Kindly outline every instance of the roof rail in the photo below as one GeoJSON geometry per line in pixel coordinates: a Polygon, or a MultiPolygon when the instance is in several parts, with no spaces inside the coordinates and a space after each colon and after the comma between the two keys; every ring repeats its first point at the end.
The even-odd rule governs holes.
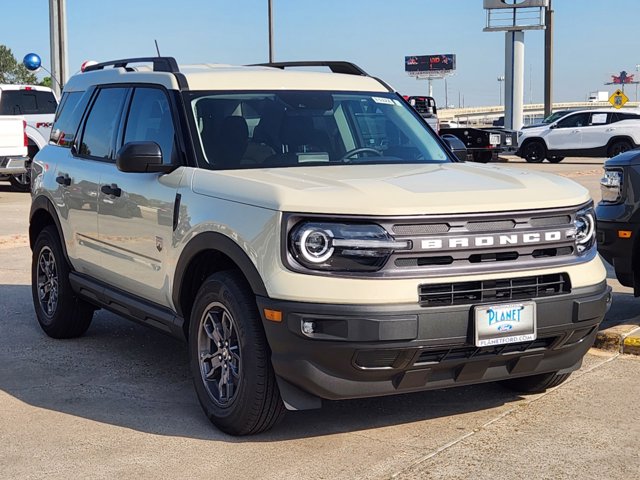
{"type": "Polygon", "coordinates": [[[365,71],[358,66],[350,62],[342,61],[294,61],[290,62],[283,62],[265,63],[249,65],[250,66],[263,66],[283,69],[291,67],[327,67],[334,73],[365,76],[369,76],[365,71]]]}
{"type": "Polygon", "coordinates": [[[112,66],[115,68],[127,68],[128,64],[135,63],[153,63],[153,71],[163,72],[178,73],[179,71],[179,67],[174,57],[141,57],[139,58],[133,58],[110,61],[87,66],[84,71],[86,72],[105,69],[103,67],[112,66]]]}

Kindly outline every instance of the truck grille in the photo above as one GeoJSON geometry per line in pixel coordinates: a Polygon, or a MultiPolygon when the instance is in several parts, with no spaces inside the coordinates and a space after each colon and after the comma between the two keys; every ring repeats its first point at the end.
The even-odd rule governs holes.
{"type": "Polygon", "coordinates": [[[570,293],[571,289],[568,274],[563,273],[507,279],[435,284],[427,284],[419,286],[419,299],[420,305],[426,307],[473,304],[485,302],[497,302],[538,298],[570,293]]]}

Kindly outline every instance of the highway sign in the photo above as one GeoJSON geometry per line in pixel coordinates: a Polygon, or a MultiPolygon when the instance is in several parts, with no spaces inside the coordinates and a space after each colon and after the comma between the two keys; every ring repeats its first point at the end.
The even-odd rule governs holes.
{"type": "Polygon", "coordinates": [[[619,89],[617,89],[609,98],[609,103],[616,108],[621,108],[629,99],[625,94],[624,92],[619,89]]]}

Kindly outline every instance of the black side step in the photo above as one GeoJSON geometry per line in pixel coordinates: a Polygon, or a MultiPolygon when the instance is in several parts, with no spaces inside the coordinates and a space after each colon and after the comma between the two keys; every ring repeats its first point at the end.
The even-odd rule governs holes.
{"type": "Polygon", "coordinates": [[[84,299],[95,305],[106,309],[133,321],[149,326],[180,339],[185,340],[183,328],[184,320],[169,309],[114,288],[87,276],[76,272],[70,272],[69,279],[74,292],[84,299]]]}

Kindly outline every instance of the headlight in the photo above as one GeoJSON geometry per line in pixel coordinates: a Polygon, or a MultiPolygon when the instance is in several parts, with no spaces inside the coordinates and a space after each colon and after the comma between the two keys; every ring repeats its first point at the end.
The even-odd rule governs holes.
{"type": "Polygon", "coordinates": [[[575,241],[578,254],[581,254],[589,250],[595,244],[595,230],[596,232],[595,214],[592,206],[577,212],[575,218],[574,223],[576,230],[575,241]]]}
{"type": "Polygon", "coordinates": [[[355,224],[305,221],[300,223],[293,228],[289,234],[289,252],[296,262],[309,269],[315,270],[348,272],[377,271],[384,265],[391,254],[396,250],[411,249],[411,241],[396,241],[381,226],[373,224],[355,224]]]}
{"type": "Polygon", "coordinates": [[[603,202],[616,203],[621,200],[621,192],[623,177],[622,171],[618,170],[605,170],[604,177],[600,180],[602,200],[603,202]]]}

